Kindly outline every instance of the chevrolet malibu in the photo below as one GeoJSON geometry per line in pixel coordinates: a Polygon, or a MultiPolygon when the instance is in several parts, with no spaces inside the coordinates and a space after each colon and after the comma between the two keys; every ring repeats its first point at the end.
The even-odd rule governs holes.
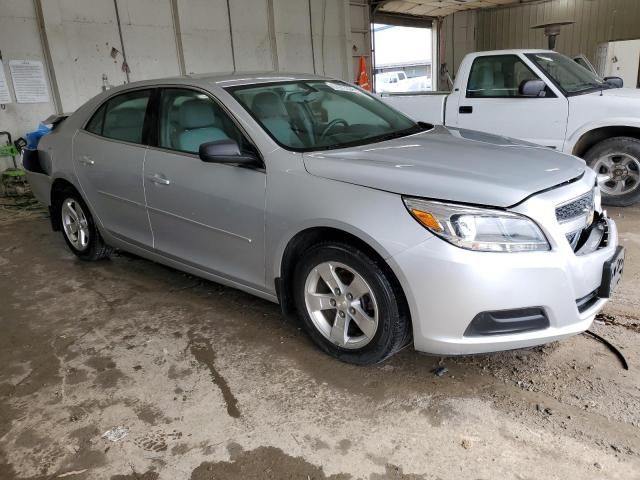
{"type": "Polygon", "coordinates": [[[281,304],[284,313],[297,315],[309,336],[323,351],[347,363],[366,364],[379,362],[408,345],[432,354],[470,354],[528,347],[560,339],[587,330],[621,278],[624,260],[615,225],[601,208],[597,175],[580,159],[545,148],[493,135],[415,122],[364,91],[340,81],[308,75],[263,74],[174,78],[135,83],[109,90],[86,103],[68,118],[55,118],[52,131],[24,161],[35,195],[49,207],[53,229],[60,230],[70,250],[82,260],[105,259],[115,247],[281,304]]]}

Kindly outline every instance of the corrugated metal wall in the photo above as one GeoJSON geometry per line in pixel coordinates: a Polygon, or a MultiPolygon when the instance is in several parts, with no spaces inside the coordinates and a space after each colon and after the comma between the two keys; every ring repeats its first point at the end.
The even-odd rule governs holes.
{"type": "Polygon", "coordinates": [[[446,35],[446,59],[450,69],[455,72],[461,59],[465,54],[475,50],[487,50],[517,48],[547,48],[547,41],[542,30],[532,30],[531,26],[558,21],[575,21],[575,24],[563,27],[556,45],[556,50],[569,55],[584,53],[594,63],[597,45],[608,41],[640,38],[640,0],[551,0],[509,7],[479,10],[473,15],[469,12],[462,12],[445,18],[443,28],[446,35]]]}
{"type": "Polygon", "coordinates": [[[530,26],[557,21],[575,21],[575,24],[563,27],[555,48],[562,53],[572,55],[584,53],[594,62],[597,44],[613,40],[640,38],[640,0],[554,0],[547,2],[500,9],[479,11],[477,18],[477,33],[476,42],[478,50],[488,50],[504,48],[546,48],[547,44],[546,38],[541,30],[532,30],[530,26]]]}

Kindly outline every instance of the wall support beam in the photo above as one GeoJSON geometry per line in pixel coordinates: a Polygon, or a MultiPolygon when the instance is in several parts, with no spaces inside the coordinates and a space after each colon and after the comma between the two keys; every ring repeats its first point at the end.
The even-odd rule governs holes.
{"type": "Polygon", "coordinates": [[[175,38],[176,47],[179,70],[181,75],[186,75],[186,69],[183,46],[181,28],[180,18],[179,13],[178,0],[170,0],[172,16],[175,38]]]}
{"type": "Polygon", "coordinates": [[[275,18],[273,0],[267,0],[267,12],[268,28],[271,45],[273,68],[274,71],[279,71],[279,65],[277,49],[277,43],[275,27],[275,18]]]}
{"type": "Polygon", "coordinates": [[[36,19],[42,47],[45,66],[49,80],[55,112],[59,114],[63,113],[61,97],[56,77],[48,39],[45,26],[41,0],[33,0],[36,19]]]}

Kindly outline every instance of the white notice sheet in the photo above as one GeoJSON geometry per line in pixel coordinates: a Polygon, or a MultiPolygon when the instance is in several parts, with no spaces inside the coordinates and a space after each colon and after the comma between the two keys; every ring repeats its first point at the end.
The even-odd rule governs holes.
{"type": "Polygon", "coordinates": [[[15,60],[10,60],[9,65],[17,103],[45,103],[49,102],[49,93],[43,65],[41,61],[15,60]]]}

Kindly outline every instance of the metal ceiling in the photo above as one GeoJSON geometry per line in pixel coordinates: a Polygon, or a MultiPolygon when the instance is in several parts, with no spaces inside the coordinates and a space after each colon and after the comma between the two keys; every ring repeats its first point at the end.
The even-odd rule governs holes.
{"type": "Polygon", "coordinates": [[[373,0],[372,4],[378,7],[376,11],[382,13],[406,15],[425,17],[442,17],[457,12],[466,10],[504,6],[527,3],[541,0],[385,0],[379,1],[373,0]]]}

